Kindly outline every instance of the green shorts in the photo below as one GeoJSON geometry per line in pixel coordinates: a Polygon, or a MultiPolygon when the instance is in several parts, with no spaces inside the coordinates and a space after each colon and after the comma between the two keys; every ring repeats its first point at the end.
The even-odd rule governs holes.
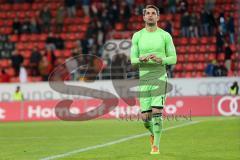
{"type": "Polygon", "coordinates": [[[166,99],[167,81],[167,77],[163,77],[165,78],[162,78],[154,80],[140,80],[139,93],[139,97],[141,112],[145,112],[153,110],[152,109],[152,107],[156,107],[163,108],[165,104],[166,99]]]}

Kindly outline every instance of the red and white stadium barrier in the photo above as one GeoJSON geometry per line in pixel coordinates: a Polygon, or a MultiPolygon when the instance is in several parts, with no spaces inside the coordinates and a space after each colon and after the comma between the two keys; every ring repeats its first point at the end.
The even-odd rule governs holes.
{"type": "MultiPolygon", "coordinates": [[[[231,97],[229,96],[191,96],[187,97],[168,97],[164,112],[165,115],[174,115],[179,116],[183,115],[200,116],[240,116],[240,96],[231,97]]],[[[15,121],[31,121],[54,120],[58,120],[58,118],[56,117],[54,108],[59,101],[60,100],[46,100],[42,101],[36,101],[14,102],[0,102],[0,122],[15,121]]],[[[129,106],[121,100],[119,100],[118,106],[110,112],[102,116],[102,112],[90,112],[96,115],[100,118],[118,118],[125,115],[131,116],[135,116],[139,115],[139,108],[138,104],[134,106],[129,106]]],[[[97,99],[85,99],[83,100],[75,100],[71,106],[71,113],[77,114],[86,112],[98,106],[102,102],[97,99]]],[[[91,115],[89,116],[95,116],[91,115]]]]}

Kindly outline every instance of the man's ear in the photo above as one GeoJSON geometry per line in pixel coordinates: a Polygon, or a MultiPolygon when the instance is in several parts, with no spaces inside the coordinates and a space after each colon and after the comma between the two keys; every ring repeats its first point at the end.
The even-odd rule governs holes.
{"type": "Polygon", "coordinates": [[[160,19],[160,15],[158,15],[157,21],[161,20],[160,19]]]}
{"type": "Polygon", "coordinates": [[[143,16],[143,20],[146,21],[144,14],[143,16]]]}

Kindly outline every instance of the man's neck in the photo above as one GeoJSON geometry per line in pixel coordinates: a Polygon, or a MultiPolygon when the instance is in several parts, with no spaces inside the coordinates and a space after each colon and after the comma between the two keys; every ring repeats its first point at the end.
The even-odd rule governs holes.
{"type": "Polygon", "coordinates": [[[157,25],[150,26],[146,24],[145,28],[146,28],[147,31],[152,32],[156,31],[158,27],[157,26],[157,25]]]}

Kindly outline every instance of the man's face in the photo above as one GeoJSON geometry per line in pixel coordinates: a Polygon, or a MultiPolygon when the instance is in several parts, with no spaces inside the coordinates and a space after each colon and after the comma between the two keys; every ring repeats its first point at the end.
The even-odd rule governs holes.
{"type": "Polygon", "coordinates": [[[146,24],[147,23],[149,25],[155,25],[159,19],[159,15],[157,15],[157,11],[156,10],[152,8],[147,8],[149,9],[146,9],[145,13],[143,17],[143,18],[146,24]]]}

